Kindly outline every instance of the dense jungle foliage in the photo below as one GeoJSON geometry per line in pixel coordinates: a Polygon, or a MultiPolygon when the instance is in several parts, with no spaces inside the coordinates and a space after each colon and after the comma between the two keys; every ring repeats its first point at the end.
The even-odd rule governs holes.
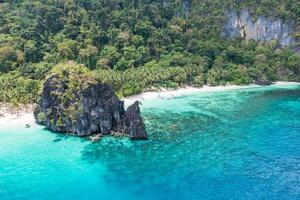
{"type": "Polygon", "coordinates": [[[120,97],[135,94],[152,87],[176,87],[187,84],[201,86],[205,84],[216,85],[231,83],[236,84],[248,84],[254,81],[267,82],[278,80],[287,80],[300,81],[300,57],[288,48],[278,48],[277,42],[258,43],[254,41],[244,41],[241,37],[231,41],[221,36],[226,18],[226,14],[230,11],[248,10],[254,18],[261,15],[281,19],[290,24],[294,30],[294,38],[300,39],[300,0],[146,0],[0,0],[0,102],[30,103],[35,102],[44,79],[52,72],[54,67],[63,63],[71,67],[76,64],[87,67],[90,75],[101,81],[111,84],[120,97]]]}

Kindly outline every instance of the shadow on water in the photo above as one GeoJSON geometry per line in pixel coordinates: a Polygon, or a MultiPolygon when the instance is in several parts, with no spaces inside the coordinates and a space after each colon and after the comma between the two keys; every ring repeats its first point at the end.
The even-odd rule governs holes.
{"type": "Polygon", "coordinates": [[[43,130],[47,131],[48,134],[49,132],[54,135],[55,135],[55,139],[51,140],[55,143],[61,142],[67,140],[71,139],[70,138],[74,139],[78,139],[78,141],[85,142],[87,141],[87,138],[80,138],[74,134],[68,134],[67,132],[67,134],[63,132],[59,132],[50,130],[48,128],[44,127],[43,130]]]}
{"type": "Polygon", "coordinates": [[[57,138],[52,141],[54,142],[59,142],[63,139],[59,138],[57,138]]]}

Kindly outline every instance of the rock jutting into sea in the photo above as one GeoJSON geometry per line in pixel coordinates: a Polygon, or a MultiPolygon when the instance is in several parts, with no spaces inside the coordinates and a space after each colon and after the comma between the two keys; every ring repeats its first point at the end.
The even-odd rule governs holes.
{"type": "Polygon", "coordinates": [[[34,116],[37,123],[45,126],[52,131],[61,132],[72,133],[82,137],[100,133],[104,135],[111,135],[117,132],[125,135],[133,139],[148,139],[144,123],[140,113],[139,103],[136,102],[125,111],[123,101],[119,100],[115,93],[109,85],[93,80],[89,80],[89,77],[81,77],[75,73],[64,71],[62,75],[56,74],[49,77],[45,82],[43,86],[43,90],[34,112],[34,116]]]}

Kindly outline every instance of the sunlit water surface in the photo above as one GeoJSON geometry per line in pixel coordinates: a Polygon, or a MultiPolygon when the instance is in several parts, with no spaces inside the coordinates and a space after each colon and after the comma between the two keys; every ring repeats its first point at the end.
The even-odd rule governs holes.
{"type": "Polygon", "coordinates": [[[125,138],[121,139],[107,137],[96,143],[80,138],[52,133],[38,126],[27,129],[25,128],[0,127],[0,199],[28,199],[32,200],[89,199],[153,200],[234,199],[300,199],[300,86],[272,86],[217,92],[195,93],[170,99],[151,99],[143,102],[142,111],[150,138],[148,141],[134,142],[125,138]]]}

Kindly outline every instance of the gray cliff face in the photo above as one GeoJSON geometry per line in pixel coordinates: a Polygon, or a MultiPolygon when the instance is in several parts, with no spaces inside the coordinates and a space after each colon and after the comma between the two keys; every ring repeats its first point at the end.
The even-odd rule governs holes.
{"type": "MultiPolygon", "coordinates": [[[[180,6],[182,7],[178,8],[177,15],[178,16],[184,16],[185,18],[189,18],[191,4],[191,0],[181,0],[181,4],[180,6]]],[[[169,0],[162,0],[161,3],[163,7],[166,7],[170,5],[171,1],[169,0]]]]}
{"type": "Polygon", "coordinates": [[[128,136],[133,139],[147,139],[147,135],[142,117],[140,115],[139,105],[137,101],[125,111],[124,106],[124,102],[119,100],[109,85],[100,83],[90,83],[85,86],[80,86],[80,88],[73,91],[74,96],[66,101],[65,95],[70,93],[68,82],[68,78],[61,79],[57,76],[52,76],[45,81],[41,97],[35,109],[34,114],[37,123],[45,126],[49,129],[53,131],[71,133],[75,134],[81,137],[88,136],[92,134],[98,134],[109,135],[117,132],[128,136]]]}
{"type": "Polygon", "coordinates": [[[253,39],[256,41],[260,41],[262,42],[271,40],[276,39],[282,47],[294,44],[296,42],[292,36],[293,31],[290,25],[278,19],[274,20],[275,19],[267,18],[262,16],[258,17],[256,21],[253,21],[253,19],[250,15],[248,11],[242,10],[239,15],[237,12],[231,12],[228,16],[228,22],[225,26],[225,30],[224,35],[230,37],[230,38],[241,37],[247,40],[253,39]]]}
{"type": "Polygon", "coordinates": [[[182,4],[184,15],[185,13],[185,18],[189,18],[190,4],[189,0],[182,0],[182,4]]]}
{"type": "Polygon", "coordinates": [[[141,115],[140,117],[140,112],[139,103],[136,101],[133,105],[129,106],[126,111],[124,117],[125,131],[126,135],[127,133],[131,139],[147,139],[147,134],[145,131],[145,127],[141,115]]]}
{"type": "Polygon", "coordinates": [[[122,132],[122,122],[121,118],[124,114],[124,102],[120,101],[108,85],[96,84],[97,85],[92,85],[88,88],[82,91],[81,97],[79,103],[79,107],[82,109],[77,113],[76,120],[76,133],[81,136],[89,135],[93,133],[101,133],[107,135],[111,133],[111,131],[122,132]]]}

